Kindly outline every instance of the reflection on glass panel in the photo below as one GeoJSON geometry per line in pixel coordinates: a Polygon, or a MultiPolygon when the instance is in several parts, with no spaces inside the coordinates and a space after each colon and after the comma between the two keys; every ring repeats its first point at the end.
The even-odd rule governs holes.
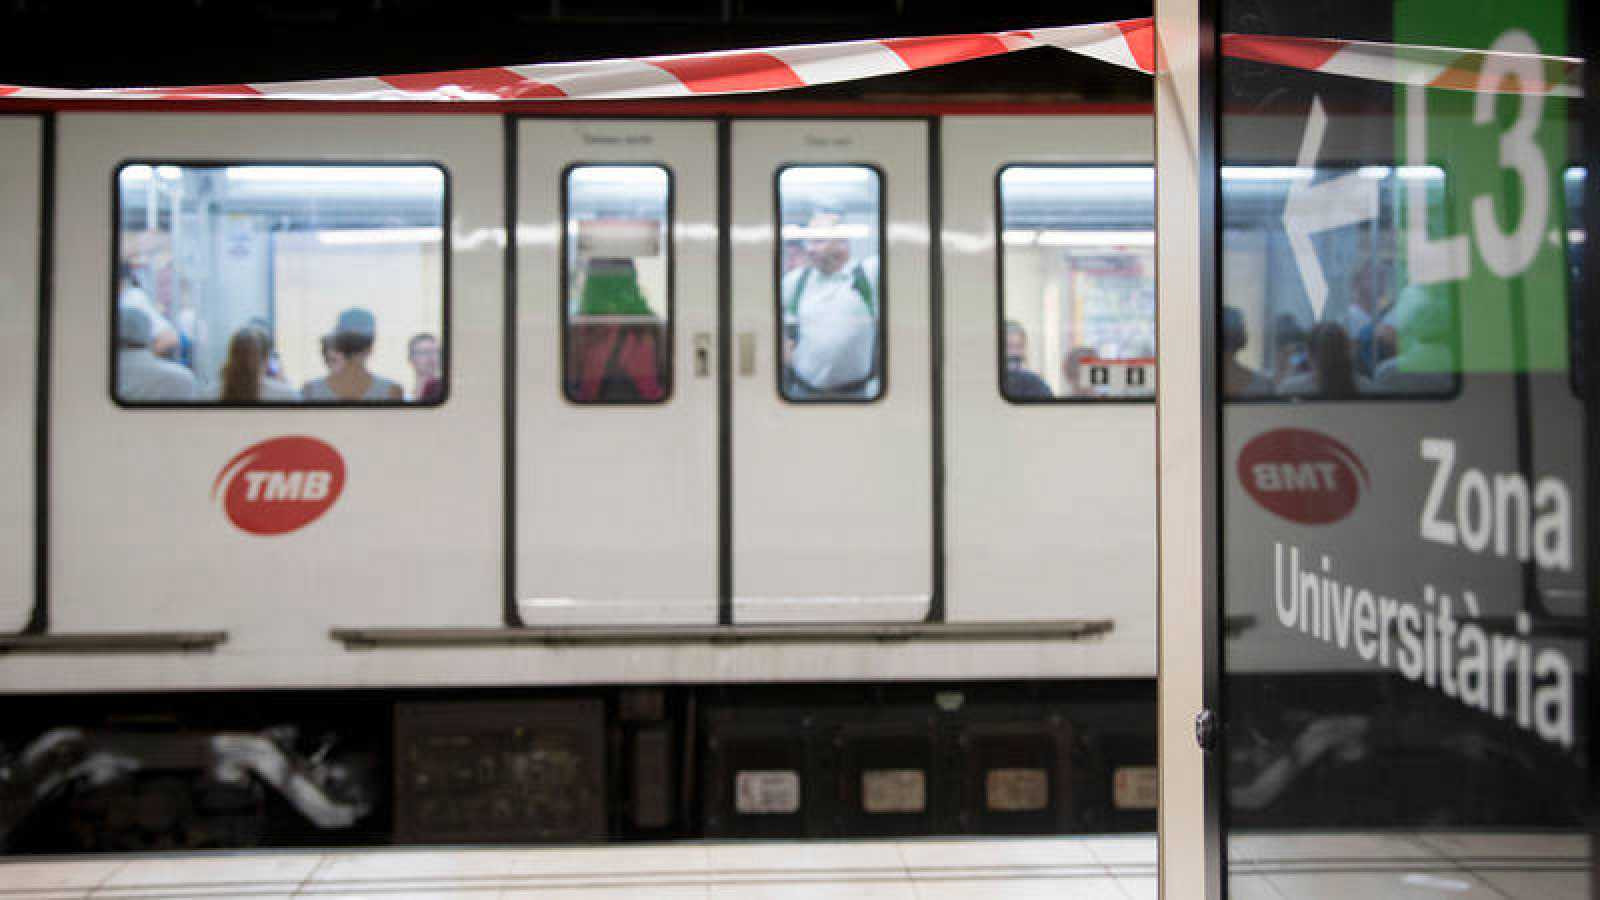
{"type": "Polygon", "coordinates": [[[441,403],[447,391],[443,341],[446,178],[442,168],[426,165],[212,165],[128,164],[117,171],[117,269],[114,383],[117,401],[124,404],[253,404],[441,403]]]}
{"type": "Polygon", "coordinates": [[[1154,396],[1155,385],[1154,179],[1148,166],[1087,167],[1015,165],[1004,168],[999,175],[1001,284],[1004,357],[1000,374],[1002,394],[1011,401],[1154,396]]]}
{"type": "Polygon", "coordinates": [[[1571,354],[1570,373],[1573,390],[1582,393],[1584,369],[1582,354],[1584,326],[1582,311],[1583,260],[1585,255],[1586,237],[1583,200],[1586,186],[1586,169],[1581,166],[1568,166],[1563,177],[1563,193],[1565,198],[1566,266],[1568,275],[1571,330],[1571,354]]]}
{"type": "Polygon", "coordinates": [[[1284,896],[1588,896],[1587,794],[1589,581],[1585,557],[1585,411],[1571,389],[1569,348],[1579,332],[1569,309],[1584,230],[1573,160],[1583,159],[1578,101],[1526,88],[1546,70],[1536,56],[1567,54],[1571,9],[1545,0],[1413,0],[1300,10],[1256,0],[1225,0],[1222,31],[1259,30],[1269,11],[1274,32],[1504,52],[1446,88],[1335,77],[1234,59],[1222,63],[1220,297],[1222,573],[1225,812],[1230,887],[1243,894],[1266,878],[1284,896]],[[1339,401],[1263,404],[1263,398],[1339,401]]]}
{"type": "Polygon", "coordinates": [[[778,246],[778,297],[781,327],[780,391],[790,401],[839,400],[874,400],[883,393],[883,287],[880,275],[883,236],[881,175],[873,168],[860,165],[840,166],[800,165],[783,168],[777,177],[781,241],[778,246]]]}
{"type": "Polygon", "coordinates": [[[1447,287],[1397,279],[1397,238],[1404,236],[1403,202],[1424,203],[1435,222],[1448,216],[1445,171],[1434,165],[1378,165],[1305,167],[1257,164],[1224,166],[1222,176],[1227,197],[1223,308],[1220,333],[1224,353],[1222,385],[1232,399],[1347,400],[1361,396],[1442,397],[1455,391],[1460,353],[1455,292],[1447,287]],[[1301,227],[1314,227],[1330,199],[1329,190],[1353,198],[1371,213],[1330,233],[1301,238],[1301,227]],[[1303,264],[1309,245],[1316,254],[1316,273],[1303,264]]]}
{"type": "Polygon", "coordinates": [[[569,400],[579,403],[648,403],[665,401],[671,390],[671,340],[670,172],[658,165],[582,165],[569,169],[566,176],[564,268],[566,333],[564,389],[569,400]]]}

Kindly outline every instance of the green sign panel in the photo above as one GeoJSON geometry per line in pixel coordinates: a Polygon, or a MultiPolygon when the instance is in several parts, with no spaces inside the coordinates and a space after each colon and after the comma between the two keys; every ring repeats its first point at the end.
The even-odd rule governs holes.
{"type": "Polygon", "coordinates": [[[1496,0],[1416,0],[1395,5],[1394,41],[1401,43],[1498,51],[1469,77],[1477,92],[1413,86],[1397,89],[1395,130],[1404,188],[1397,222],[1397,250],[1408,286],[1400,292],[1394,314],[1402,366],[1414,371],[1514,372],[1563,371],[1568,365],[1570,255],[1581,250],[1569,234],[1564,181],[1568,169],[1567,100],[1543,91],[1544,67],[1535,56],[1565,53],[1567,15],[1563,3],[1510,5],[1496,0]]]}

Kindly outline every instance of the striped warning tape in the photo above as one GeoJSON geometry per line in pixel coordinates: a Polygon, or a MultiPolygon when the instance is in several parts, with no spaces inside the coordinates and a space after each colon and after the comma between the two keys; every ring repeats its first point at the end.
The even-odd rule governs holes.
{"type": "Polygon", "coordinates": [[[1582,59],[1567,57],[1332,39],[1230,34],[1223,37],[1223,54],[1229,58],[1270,63],[1299,69],[1396,84],[1416,84],[1434,88],[1495,93],[1547,93],[1558,96],[1581,97],[1582,59]],[[1543,74],[1542,80],[1496,78],[1486,85],[1479,77],[1485,65],[1493,60],[1536,60],[1543,74]]]}
{"type": "MultiPolygon", "coordinates": [[[[916,70],[1040,47],[1053,47],[1151,74],[1157,67],[1154,20],[1140,19],[1018,31],[866,40],[652,57],[506,66],[427,73],[268,83],[139,88],[69,89],[0,85],[0,98],[59,100],[189,100],[274,99],[308,101],[462,101],[655,99],[762,92],[829,84],[916,70]]],[[[1223,38],[1223,53],[1230,57],[1371,80],[1463,90],[1536,91],[1578,97],[1579,59],[1537,56],[1547,76],[1543,83],[1504,78],[1480,89],[1478,74],[1486,62],[1498,56],[1528,55],[1342,40],[1229,34],[1223,38]]]]}
{"type": "Polygon", "coordinates": [[[652,57],[507,66],[428,73],[272,83],[209,85],[168,88],[60,89],[0,85],[0,96],[35,99],[268,99],[366,101],[455,101],[655,99],[762,92],[842,82],[927,68],[1049,45],[1146,72],[1154,71],[1153,28],[1150,18],[1025,31],[866,40],[652,57]]]}

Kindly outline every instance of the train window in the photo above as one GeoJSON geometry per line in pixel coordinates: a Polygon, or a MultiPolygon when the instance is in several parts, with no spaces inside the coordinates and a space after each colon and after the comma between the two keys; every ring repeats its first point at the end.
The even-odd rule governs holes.
{"type": "Polygon", "coordinates": [[[1225,224],[1227,249],[1219,339],[1223,391],[1229,400],[1343,400],[1355,398],[1441,398],[1453,395],[1458,385],[1460,338],[1455,293],[1449,286],[1408,283],[1397,248],[1405,243],[1402,202],[1429,209],[1428,220],[1442,225],[1448,217],[1443,169],[1427,165],[1336,167],[1325,173],[1290,165],[1233,165],[1221,172],[1231,199],[1225,224]],[[1373,206],[1372,216],[1295,245],[1284,224],[1296,214],[1290,201],[1315,178],[1366,187],[1361,193],[1373,206]]]}
{"type": "Polygon", "coordinates": [[[1001,321],[999,332],[999,383],[1003,397],[1014,402],[1109,399],[1150,399],[1155,391],[1154,181],[1150,166],[1076,166],[1012,165],[1001,169],[998,178],[1001,321]]]}
{"type": "Polygon", "coordinates": [[[587,164],[568,168],[563,187],[565,230],[563,240],[564,392],[571,402],[584,404],[660,403],[671,393],[671,174],[663,165],[587,164]]]}
{"type": "Polygon", "coordinates": [[[449,254],[447,174],[438,165],[294,164],[180,164],[138,162],[121,165],[115,174],[115,276],[112,393],[120,405],[437,405],[447,391],[446,290],[449,254]]]}
{"type": "Polygon", "coordinates": [[[780,394],[789,402],[870,401],[882,397],[885,379],[883,245],[883,177],[877,169],[866,165],[790,165],[778,171],[777,192],[781,239],[777,245],[780,394]]]}

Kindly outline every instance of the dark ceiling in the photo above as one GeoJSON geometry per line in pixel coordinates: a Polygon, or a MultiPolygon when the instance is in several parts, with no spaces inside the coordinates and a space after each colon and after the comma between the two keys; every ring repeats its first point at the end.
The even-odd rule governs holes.
{"type": "MultiPolygon", "coordinates": [[[[505,64],[650,55],[857,38],[1000,30],[1134,18],[1151,14],[1149,0],[1112,0],[1094,3],[987,0],[981,3],[934,0],[699,0],[648,3],[607,0],[540,0],[531,3],[464,0],[135,0],[110,9],[90,0],[0,0],[0,83],[79,87],[244,82],[440,70],[505,64]]],[[[1148,77],[1047,49],[953,66],[921,74],[892,76],[812,93],[831,97],[910,94],[1050,95],[1060,98],[1126,102],[1149,99],[1148,77]]]]}

